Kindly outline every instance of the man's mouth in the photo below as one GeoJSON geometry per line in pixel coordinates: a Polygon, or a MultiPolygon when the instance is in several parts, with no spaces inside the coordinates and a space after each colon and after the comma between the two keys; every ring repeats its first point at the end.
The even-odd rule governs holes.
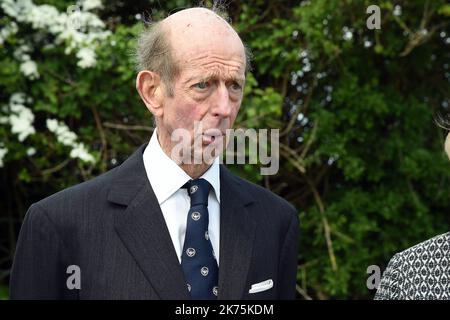
{"type": "Polygon", "coordinates": [[[202,142],[205,144],[210,144],[217,141],[223,137],[225,135],[218,129],[209,129],[204,131],[202,135],[202,142]]]}

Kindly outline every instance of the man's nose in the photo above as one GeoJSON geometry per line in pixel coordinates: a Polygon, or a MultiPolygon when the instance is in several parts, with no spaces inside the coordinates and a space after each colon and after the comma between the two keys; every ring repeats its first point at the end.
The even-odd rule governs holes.
{"type": "Polygon", "coordinates": [[[212,112],[215,117],[228,117],[231,115],[232,109],[232,104],[230,99],[230,95],[227,86],[222,84],[218,88],[215,94],[215,95],[212,108],[212,112]]]}

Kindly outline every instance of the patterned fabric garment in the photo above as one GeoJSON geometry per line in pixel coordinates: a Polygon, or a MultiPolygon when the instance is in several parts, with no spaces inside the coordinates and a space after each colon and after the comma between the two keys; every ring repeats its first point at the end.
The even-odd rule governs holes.
{"type": "Polygon", "coordinates": [[[181,259],[181,264],[187,283],[187,287],[191,295],[192,299],[217,299],[218,291],[218,266],[209,236],[208,231],[209,220],[208,205],[208,197],[211,186],[207,180],[203,179],[195,179],[186,183],[183,187],[187,188],[191,201],[191,207],[188,213],[186,231],[183,252],[181,259]]]}
{"type": "Polygon", "coordinates": [[[389,263],[387,268],[384,273],[379,287],[375,296],[375,300],[386,300],[390,299],[401,300],[450,300],[450,232],[449,232],[430,239],[395,255],[389,263]]]}

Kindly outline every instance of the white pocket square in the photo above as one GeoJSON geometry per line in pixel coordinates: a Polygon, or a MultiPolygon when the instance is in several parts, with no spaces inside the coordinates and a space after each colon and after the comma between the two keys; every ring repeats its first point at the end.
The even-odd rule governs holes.
{"type": "Polygon", "coordinates": [[[273,281],[272,279],[268,279],[268,280],[262,282],[256,283],[252,285],[249,291],[250,294],[265,291],[273,287],[273,281]]]}

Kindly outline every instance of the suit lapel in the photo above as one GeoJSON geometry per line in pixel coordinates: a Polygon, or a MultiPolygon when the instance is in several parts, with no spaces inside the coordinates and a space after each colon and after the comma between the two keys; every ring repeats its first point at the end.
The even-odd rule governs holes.
{"type": "Polygon", "coordinates": [[[177,257],[162,213],[156,197],[149,183],[142,160],[142,155],[145,145],[143,145],[124,163],[116,170],[116,180],[109,191],[108,200],[117,204],[124,205],[126,209],[115,215],[115,228],[121,240],[135,260],[154,289],[161,299],[189,299],[189,295],[186,287],[183,273],[177,257]]]}
{"type": "Polygon", "coordinates": [[[249,204],[255,201],[242,186],[240,182],[221,164],[220,177],[221,181],[220,224],[220,255],[219,278],[219,293],[218,298],[224,300],[235,300],[243,298],[244,291],[252,255],[256,225],[255,220],[251,217],[249,204]]]}

